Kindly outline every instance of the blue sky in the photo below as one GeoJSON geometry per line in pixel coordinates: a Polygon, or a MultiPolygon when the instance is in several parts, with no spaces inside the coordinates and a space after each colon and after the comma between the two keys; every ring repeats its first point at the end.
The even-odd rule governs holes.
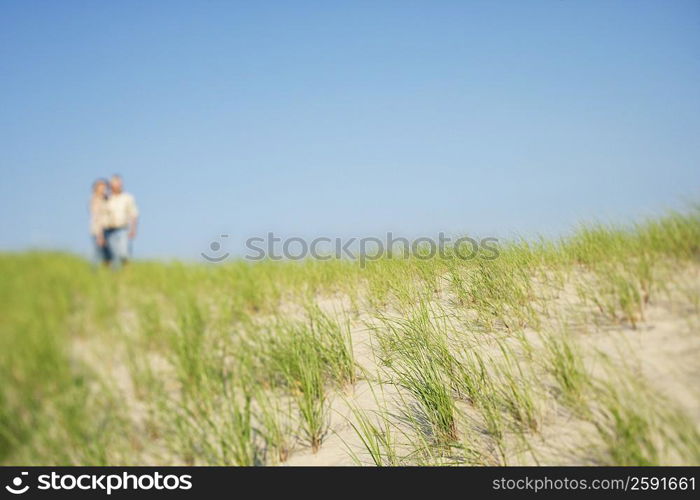
{"type": "Polygon", "coordinates": [[[141,230],[135,246],[136,256],[194,259],[221,233],[230,234],[229,251],[243,253],[243,239],[273,231],[282,235],[346,237],[381,234],[387,230],[410,237],[448,232],[499,236],[563,234],[581,220],[630,221],[700,198],[700,1],[432,1],[99,2],[1,1],[0,7],[0,249],[47,247],[88,253],[87,202],[92,179],[119,171],[142,209],[141,230]]]}

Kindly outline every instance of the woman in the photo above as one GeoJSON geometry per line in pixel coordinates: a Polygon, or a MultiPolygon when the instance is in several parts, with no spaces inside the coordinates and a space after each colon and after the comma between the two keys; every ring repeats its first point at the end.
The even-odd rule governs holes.
{"type": "Polygon", "coordinates": [[[101,263],[106,266],[110,264],[110,257],[108,248],[106,244],[104,232],[107,221],[107,181],[103,179],[98,179],[93,183],[92,194],[89,207],[90,213],[90,232],[93,239],[94,247],[94,252],[96,263],[101,263]]]}

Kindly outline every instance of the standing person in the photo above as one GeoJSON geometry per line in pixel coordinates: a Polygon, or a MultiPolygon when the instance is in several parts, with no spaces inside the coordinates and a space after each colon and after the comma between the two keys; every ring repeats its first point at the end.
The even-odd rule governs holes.
{"type": "Polygon", "coordinates": [[[92,190],[92,194],[89,205],[90,221],[90,233],[93,240],[94,248],[94,257],[96,264],[109,265],[110,261],[110,257],[105,238],[105,231],[107,223],[107,181],[104,179],[98,179],[93,183],[92,190]]]}
{"type": "Polygon", "coordinates": [[[114,268],[119,268],[130,260],[130,242],[135,238],[136,234],[139,213],[133,196],[123,191],[123,181],[119,175],[113,175],[110,180],[111,193],[107,202],[107,228],[105,232],[105,237],[114,268]]]}

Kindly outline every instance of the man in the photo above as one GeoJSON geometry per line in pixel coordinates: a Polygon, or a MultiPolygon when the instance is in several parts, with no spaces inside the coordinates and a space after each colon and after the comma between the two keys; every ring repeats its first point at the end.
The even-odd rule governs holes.
{"type": "Polygon", "coordinates": [[[105,238],[112,260],[113,267],[117,269],[128,262],[130,255],[130,241],[135,238],[139,213],[133,196],[123,191],[123,181],[119,175],[113,175],[110,180],[111,193],[107,201],[107,221],[105,233],[105,238]]]}

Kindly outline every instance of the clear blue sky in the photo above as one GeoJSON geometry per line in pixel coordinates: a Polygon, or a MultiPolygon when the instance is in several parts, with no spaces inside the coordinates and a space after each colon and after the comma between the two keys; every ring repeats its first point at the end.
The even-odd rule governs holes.
{"type": "Polygon", "coordinates": [[[283,235],[362,236],[388,231],[413,237],[440,231],[502,236],[563,233],[581,220],[627,221],[700,199],[700,3],[696,0],[623,1],[569,0],[535,1],[197,1],[99,2],[7,0],[0,2],[0,249],[47,247],[88,252],[87,203],[92,179],[119,171],[142,209],[142,225],[135,248],[137,256],[195,259],[220,232],[229,233],[231,251],[243,251],[242,240],[274,230],[283,235]]]}

